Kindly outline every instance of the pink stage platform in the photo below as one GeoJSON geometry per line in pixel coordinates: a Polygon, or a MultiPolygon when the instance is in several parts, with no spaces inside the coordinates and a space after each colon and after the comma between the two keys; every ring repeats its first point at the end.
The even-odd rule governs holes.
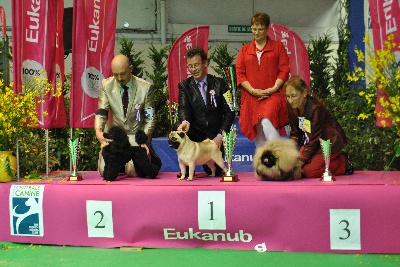
{"type": "Polygon", "coordinates": [[[49,178],[41,181],[6,183],[0,184],[0,241],[40,244],[111,247],[130,246],[169,248],[191,248],[230,249],[310,252],[353,253],[400,253],[400,172],[372,172],[357,171],[351,176],[338,176],[335,182],[322,182],[317,179],[307,179],[285,182],[262,182],[257,180],[251,172],[238,172],[240,182],[224,183],[217,177],[205,177],[200,172],[192,182],[178,180],[175,172],[161,173],[156,180],[121,177],[116,182],[104,182],[97,172],[82,172],[84,181],[69,182],[63,178],[68,172],[52,172],[49,178]]]}

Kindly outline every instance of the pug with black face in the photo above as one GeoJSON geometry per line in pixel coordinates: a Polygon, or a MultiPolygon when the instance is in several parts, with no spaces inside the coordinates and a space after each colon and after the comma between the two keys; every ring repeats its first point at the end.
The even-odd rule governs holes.
{"type": "Polygon", "coordinates": [[[172,131],[169,135],[168,142],[169,146],[174,149],[177,153],[181,176],[179,179],[181,180],[185,179],[186,171],[186,166],[190,167],[189,168],[189,175],[187,180],[189,181],[193,180],[193,176],[196,165],[200,165],[207,164],[212,172],[211,176],[215,176],[215,167],[214,162],[219,166],[226,172],[227,171],[222,154],[219,147],[215,143],[213,140],[207,139],[201,142],[195,142],[191,141],[183,131],[172,131]]]}
{"type": "Polygon", "coordinates": [[[300,179],[302,173],[300,157],[295,142],[289,139],[277,138],[272,140],[265,142],[263,146],[259,147],[256,151],[253,162],[256,176],[263,181],[284,181],[300,179]]]}

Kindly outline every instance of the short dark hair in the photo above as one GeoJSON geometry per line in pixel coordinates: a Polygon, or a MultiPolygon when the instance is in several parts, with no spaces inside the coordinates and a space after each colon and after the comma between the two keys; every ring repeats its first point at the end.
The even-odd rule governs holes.
{"type": "Polygon", "coordinates": [[[203,48],[196,46],[194,47],[193,47],[188,50],[187,51],[185,55],[185,59],[189,58],[193,58],[194,56],[199,55],[202,61],[203,62],[207,61],[207,55],[203,48]]]}
{"type": "Polygon", "coordinates": [[[270,16],[268,14],[260,12],[256,13],[254,13],[251,19],[251,25],[257,25],[255,24],[265,25],[263,26],[268,27],[270,24],[270,16]]]}

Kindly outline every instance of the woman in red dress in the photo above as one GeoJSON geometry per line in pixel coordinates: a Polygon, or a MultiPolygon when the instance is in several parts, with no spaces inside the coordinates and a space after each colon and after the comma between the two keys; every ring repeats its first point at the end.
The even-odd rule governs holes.
{"type": "Polygon", "coordinates": [[[289,76],[289,59],[284,46],[281,42],[269,39],[267,35],[270,23],[270,17],[264,13],[256,13],[252,16],[251,23],[251,28],[254,39],[251,43],[243,46],[240,50],[236,63],[237,84],[242,90],[239,122],[242,133],[251,140],[255,140],[256,147],[262,146],[265,141],[279,137],[278,129],[288,124],[288,119],[284,94],[281,88],[289,76]]]}

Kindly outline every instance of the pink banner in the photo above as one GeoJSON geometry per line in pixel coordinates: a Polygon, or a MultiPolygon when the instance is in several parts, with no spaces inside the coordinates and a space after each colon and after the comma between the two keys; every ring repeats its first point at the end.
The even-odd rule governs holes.
{"type": "Polygon", "coordinates": [[[95,1],[88,1],[74,0],[73,17],[72,49],[73,63],[73,67],[70,97],[70,128],[89,128],[93,127],[95,114],[98,106],[98,99],[101,82],[104,78],[112,75],[110,63],[114,55],[117,5],[117,0],[95,1]]]}
{"type": "Polygon", "coordinates": [[[176,40],[171,48],[167,62],[168,77],[169,97],[170,104],[178,101],[178,83],[191,75],[186,65],[186,61],[184,57],[186,53],[186,51],[195,46],[198,46],[202,48],[208,53],[208,48],[209,26],[198,26],[188,30],[180,35],[176,40]]]}
{"type": "Polygon", "coordinates": [[[6,37],[6,16],[3,6],[0,6],[0,26],[2,33],[2,38],[5,39],[6,37]]]}
{"type": "Polygon", "coordinates": [[[302,76],[306,83],[310,86],[310,70],[308,53],[306,48],[303,42],[299,36],[293,31],[286,27],[282,25],[276,24],[271,24],[268,33],[268,37],[275,40],[279,41],[283,43],[286,49],[289,58],[290,68],[290,75],[298,75],[302,76]]]}
{"type": "MultiPolygon", "coordinates": [[[[35,76],[41,79],[47,79],[56,87],[57,78],[56,77],[56,47],[58,42],[57,37],[58,13],[59,3],[63,0],[33,1],[26,1],[12,0],[13,19],[12,30],[13,40],[12,44],[14,72],[14,90],[17,94],[22,91],[24,86],[28,86],[32,81],[35,76]]],[[[40,128],[55,128],[65,126],[65,122],[66,118],[64,104],[62,97],[55,97],[51,94],[46,97],[46,101],[37,105],[37,109],[40,128]],[[46,116],[42,115],[45,110],[49,114],[46,116]]],[[[63,9],[63,3],[60,5],[63,9]]]]}
{"type": "MultiPolygon", "coordinates": [[[[396,0],[392,1],[382,0],[369,0],[370,11],[370,15],[372,23],[372,29],[374,48],[376,50],[384,49],[384,43],[387,39],[388,35],[394,34],[394,41],[396,44],[400,44],[400,1],[396,0]]],[[[378,113],[386,110],[381,105],[379,101],[380,96],[387,99],[388,95],[383,89],[378,89],[378,96],[375,109],[378,113]]],[[[376,124],[378,126],[392,126],[393,124],[391,119],[387,119],[376,116],[377,121],[376,124]],[[385,121],[385,123],[381,122],[385,121]]],[[[396,62],[400,62],[400,47],[393,47],[394,54],[395,52],[396,62]]]]}

